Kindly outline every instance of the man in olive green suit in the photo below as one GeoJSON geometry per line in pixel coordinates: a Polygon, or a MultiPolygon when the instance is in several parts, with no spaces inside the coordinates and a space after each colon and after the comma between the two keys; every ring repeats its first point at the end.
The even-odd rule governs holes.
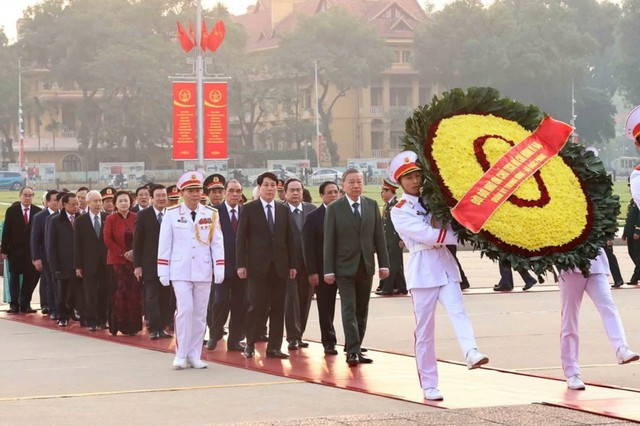
{"type": "Polygon", "coordinates": [[[337,284],[341,299],[341,309],[347,355],[347,363],[351,366],[361,363],[372,363],[371,359],[362,355],[361,343],[365,333],[372,280],[375,270],[374,253],[378,258],[380,280],[389,276],[389,263],[381,217],[377,202],[361,195],[364,188],[364,178],[362,173],[355,169],[348,169],[343,175],[341,182],[346,195],[327,207],[324,228],[324,266],[325,282],[330,285],[337,284]]]}
{"type": "Polygon", "coordinates": [[[404,245],[394,226],[390,216],[391,209],[399,202],[396,196],[397,185],[385,178],[381,187],[381,196],[384,202],[382,218],[387,250],[390,263],[390,271],[389,276],[385,279],[380,281],[376,294],[388,296],[395,294],[407,295],[407,291],[404,273],[403,258],[403,251],[404,245]]]}

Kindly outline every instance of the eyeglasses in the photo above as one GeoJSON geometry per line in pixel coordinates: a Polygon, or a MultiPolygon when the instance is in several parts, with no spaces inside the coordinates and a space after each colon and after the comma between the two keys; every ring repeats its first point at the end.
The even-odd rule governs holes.
{"type": "Polygon", "coordinates": [[[35,195],[32,193],[23,193],[22,196],[29,198],[33,197],[35,195]]]}

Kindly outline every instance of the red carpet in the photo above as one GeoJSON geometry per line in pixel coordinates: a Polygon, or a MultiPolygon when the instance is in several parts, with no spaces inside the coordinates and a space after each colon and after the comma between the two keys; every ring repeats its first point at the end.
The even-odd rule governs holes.
{"type": "MultiPolygon", "coordinates": [[[[541,403],[574,409],[624,420],[640,421],[640,391],[614,388],[589,384],[586,391],[569,391],[564,381],[487,368],[468,371],[465,365],[444,361],[439,363],[440,389],[446,398],[443,402],[427,403],[423,399],[417,376],[414,358],[407,355],[371,350],[366,354],[374,360],[373,364],[350,367],[346,364],[344,356],[325,356],[321,344],[311,342],[309,348],[290,352],[291,358],[283,361],[264,357],[266,343],[257,344],[255,358],[246,360],[240,352],[226,352],[226,342],[220,341],[215,351],[202,351],[204,360],[325,385],[445,408],[460,408],[502,406],[541,403]]],[[[53,321],[39,314],[22,315],[9,315],[2,313],[0,318],[53,329],[61,332],[72,333],[152,350],[172,353],[174,345],[173,339],[149,340],[146,332],[134,337],[124,336],[112,336],[105,330],[91,332],[72,321],[68,328],[61,328],[53,321]]]]}

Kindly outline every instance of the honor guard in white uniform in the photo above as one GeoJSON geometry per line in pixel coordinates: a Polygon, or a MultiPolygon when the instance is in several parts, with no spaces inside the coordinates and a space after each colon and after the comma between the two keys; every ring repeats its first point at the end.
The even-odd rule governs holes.
{"type": "MultiPolygon", "coordinates": [[[[640,106],[636,106],[629,114],[625,122],[625,133],[627,137],[633,140],[636,148],[640,148],[640,106]]],[[[636,205],[640,206],[640,164],[632,172],[630,176],[630,187],[631,193],[636,205]]]]}
{"type": "Polygon", "coordinates": [[[601,248],[598,256],[591,263],[588,277],[584,276],[579,270],[559,271],[559,285],[561,301],[561,361],[568,388],[575,390],[585,390],[585,385],[580,375],[579,358],[579,315],[580,307],[585,291],[594,303],[601,317],[606,333],[615,352],[619,364],[625,364],[640,359],[639,355],[628,348],[624,330],[618,310],[612,298],[608,282],[608,276],[610,272],[609,264],[604,249],[601,248]]]}
{"type": "Polygon", "coordinates": [[[469,369],[477,368],[490,360],[478,351],[471,323],[464,309],[461,290],[459,284],[461,278],[458,266],[451,252],[446,248],[446,244],[457,244],[457,237],[449,226],[441,226],[427,210],[420,196],[420,192],[424,179],[417,163],[417,155],[409,150],[395,156],[391,161],[389,167],[389,178],[402,186],[404,193],[400,200],[391,211],[391,218],[396,230],[410,253],[409,261],[405,269],[407,288],[411,294],[416,321],[415,340],[415,354],[420,382],[427,400],[442,400],[443,396],[438,389],[438,377],[435,344],[435,321],[436,305],[438,301],[446,308],[469,369]]]}
{"type": "Polygon", "coordinates": [[[224,278],[224,244],[217,209],[199,204],[203,188],[203,176],[198,172],[187,172],[177,181],[177,186],[181,193],[184,203],[168,209],[161,223],[158,252],[158,276],[163,285],[168,286],[171,280],[176,295],[177,311],[175,323],[176,347],[176,354],[173,364],[174,368],[181,369],[191,366],[195,368],[206,368],[207,364],[200,360],[205,332],[207,308],[213,276],[216,283],[221,283],[224,278]]]}

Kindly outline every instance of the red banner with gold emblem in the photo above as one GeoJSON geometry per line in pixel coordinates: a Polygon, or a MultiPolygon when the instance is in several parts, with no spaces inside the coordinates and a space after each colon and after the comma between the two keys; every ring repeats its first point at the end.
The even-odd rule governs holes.
{"type": "Polygon", "coordinates": [[[197,136],[196,107],[196,87],[195,82],[173,82],[173,160],[191,160],[197,158],[196,142],[197,136]]]}
{"type": "Polygon", "coordinates": [[[203,97],[204,103],[204,159],[228,159],[228,104],[227,83],[223,82],[204,83],[203,97]]]}
{"type": "Polygon", "coordinates": [[[454,218],[465,227],[475,233],[479,232],[495,211],[517,190],[520,185],[537,171],[562,149],[573,130],[571,126],[546,116],[534,133],[508,151],[473,185],[451,211],[454,218]]]}

